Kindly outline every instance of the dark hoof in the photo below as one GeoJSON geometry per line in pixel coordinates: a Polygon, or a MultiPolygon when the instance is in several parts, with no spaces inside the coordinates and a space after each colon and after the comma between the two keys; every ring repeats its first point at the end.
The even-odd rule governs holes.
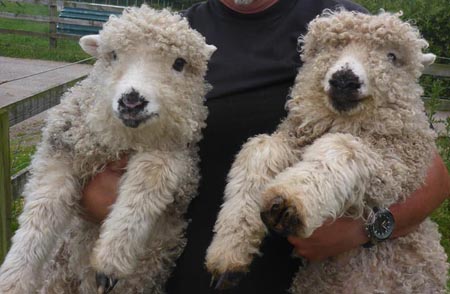
{"type": "Polygon", "coordinates": [[[277,196],[271,201],[264,211],[261,212],[261,218],[265,225],[270,229],[279,234],[286,235],[291,235],[296,233],[299,228],[301,224],[297,211],[295,207],[290,205],[283,197],[277,196]]]}
{"type": "Polygon", "coordinates": [[[100,294],[107,294],[111,292],[117,283],[118,281],[117,279],[109,277],[101,273],[97,273],[96,275],[97,293],[100,294]]]}
{"type": "Polygon", "coordinates": [[[245,274],[244,272],[226,272],[218,276],[218,280],[214,288],[217,290],[224,290],[237,286],[240,281],[245,274]]]}

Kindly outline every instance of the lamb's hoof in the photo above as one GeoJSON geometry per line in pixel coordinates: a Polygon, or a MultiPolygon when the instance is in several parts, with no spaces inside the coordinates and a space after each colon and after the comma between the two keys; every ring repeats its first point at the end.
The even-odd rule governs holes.
{"type": "Polygon", "coordinates": [[[96,275],[97,293],[100,294],[107,294],[111,292],[117,283],[118,281],[117,279],[109,277],[101,273],[97,273],[96,275]]]}
{"type": "Polygon", "coordinates": [[[226,272],[218,276],[218,280],[214,288],[216,290],[224,290],[237,286],[240,281],[245,274],[244,272],[226,272]]]}
{"type": "Polygon", "coordinates": [[[298,230],[301,224],[296,208],[288,203],[283,197],[277,196],[271,200],[265,208],[261,213],[261,218],[267,227],[277,233],[284,235],[290,235],[295,234],[298,230]]]}

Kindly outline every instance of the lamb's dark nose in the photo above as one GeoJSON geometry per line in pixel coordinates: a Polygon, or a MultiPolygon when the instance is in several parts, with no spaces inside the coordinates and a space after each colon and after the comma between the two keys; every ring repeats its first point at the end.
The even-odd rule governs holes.
{"type": "Polygon", "coordinates": [[[121,100],[121,101],[125,107],[132,109],[141,106],[144,102],[145,100],[136,90],[132,89],[132,91],[128,93],[122,95],[121,100]]]}
{"type": "Polygon", "coordinates": [[[329,82],[330,85],[332,90],[343,91],[349,92],[358,90],[361,86],[361,83],[358,77],[350,70],[339,70],[333,74],[329,82]]]}
{"type": "Polygon", "coordinates": [[[330,86],[327,94],[330,98],[332,106],[339,111],[347,111],[357,106],[360,102],[362,98],[360,93],[360,89],[362,85],[359,78],[352,70],[348,69],[343,69],[338,71],[333,74],[328,82],[330,86]]]}

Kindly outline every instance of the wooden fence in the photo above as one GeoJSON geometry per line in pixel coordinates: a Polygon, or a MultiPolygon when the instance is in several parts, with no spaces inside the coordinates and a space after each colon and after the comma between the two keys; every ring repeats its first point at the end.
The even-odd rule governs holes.
{"type": "Polygon", "coordinates": [[[64,33],[57,32],[57,24],[79,25],[102,28],[103,22],[99,21],[76,19],[71,19],[58,17],[58,7],[63,7],[80,8],[108,12],[122,12],[126,6],[137,6],[143,3],[147,3],[152,6],[160,8],[170,6],[177,10],[185,8],[198,1],[194,0],[142,0],[92,0],[92,3],[86,2],[55,0],[9,0],[10,2],[23,3],[27,3],[43,5],[47,5],[49,9],[49,16],[32,15],[20,14],[4,12],[0,12],[0,18],[7,19],[11,19],[41,23],[49,23],[49,31],[48,33],[19,30],[7,29],[0,28],[0,34],[10,34],[49,38],[49,46],[56,49],[57,43],[57,39],[65,39],[78,40],[80,36],[64,33]]]}
{"type": "Polygon", "coordinates": [[[11,213],[13,200],[20,196],[28,173],[27,169],[23,170],[11,177],[9,134],[9,128],[58,104],[59,104],[61,95],[69,88],[85,77],[81,77],[57,86],[4,107],[0,109],[0,265],[10,246],[11,232],[11,213]]]}
{"type": "Polygon", "coordinates": [[[0,34],[9,34],[22,35],[47,38],[49,39],[49,46],[52,48],[56,48],[57,44],[57,39],[64,39],[79,40],[80,36],[70,34],[60,33],[57,32],[57,23],[88,26],[102,27],[103,22],[88,20],[74,19],[62,18],[58,17],[58,6],[83,8],[88,9],[104,11],[120,12],[125,8],[123,7],[97,4],[83,3],[72,1],[44,0],[13,0],[10,2],[25,3],[30,3],[43,5],[47,5],[49,10],[49,16],[19,14],[6,12],[0,12],[0,18],[35,22],[40,23],[49,23],[49,31],[48,33],[9,29],[0,28],[0,34]]]}
{"type": "MultiPolygon", "coordinates": [[[[27,168],[12,176],[10,174],[9,128],[58,104],[62,93],[79,81],[85,77],[82,77],[49,89],[0,109],[0,207],[0,264],[6,254],[10,244],[11,232],[11,209],[13,201],[20,197],[28,174],[27,168]]],[[[424,74],[439,78],[450,78],[450,64],[445,65],[441,64],[433,64],[425,70],[424,74]]],[[[441,98],[440,103],[439,110],[450,112],[450,100],[441,98]]]]}

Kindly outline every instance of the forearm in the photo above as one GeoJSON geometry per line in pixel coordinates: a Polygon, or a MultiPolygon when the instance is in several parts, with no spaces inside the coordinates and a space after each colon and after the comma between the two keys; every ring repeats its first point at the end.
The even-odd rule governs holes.
{"type": "Polygon", "coordinates": [[[389,208],[394,216],[396,224],[392,237],[400,237],[405,235],[417,226],[447,199],[450,194],[450,179],[445,165],[442,159],[438,154],[433,160],[432,164],[428,170],[426,179],[424,185],[413,193],[405,202],[394,204],[389,208]]]}
{"type": "MultiPolygon", "coordinates": [[[[393,233],[392,238],[404,236],[413,230],[445,200],[449,197],[450,191],[450,180],[445,166],[441,158],[437,155],[434,159],[428,171],[424,186],[416,191],[404,202],[393,205],[390,208],[394,216],[396,223],[396,227],[393,233]]],[[[364,228],[365,225],[363,219],[353,219],[344,217],[338,219],[333,222],[325,224],[316,230],[310,238],[304,239],[300,239],[292,236],[288,239],[296,248],[297,254],[302,256],[311,261],[316,260],[322,260],[332,256],[335,256],[360,246],[369,240],[366,232],[364,228]]]]}
{"type": "MultiPolygon", "coordinates": [[[[431,165],[428,169],[425,184],[417,190],[404,202],[394,204],[389,208],[393,215],[395,220],[395,228],[391,238],[401,237],[413,231],[416,227],[448,198],[450,194],[450,178],[448,174],[447,169],[441,157],[437,153],[431,165]]],[[[355,230],[355,232],[359,232],[357,237],[355,236],[357,240],[363,240],[367,238],[360,235],[362,234],[366,234],[364,230],[355,230]]],[[[354,224],[355,228],[362,225],[360,220],[354,220],[354,224]]]]}

